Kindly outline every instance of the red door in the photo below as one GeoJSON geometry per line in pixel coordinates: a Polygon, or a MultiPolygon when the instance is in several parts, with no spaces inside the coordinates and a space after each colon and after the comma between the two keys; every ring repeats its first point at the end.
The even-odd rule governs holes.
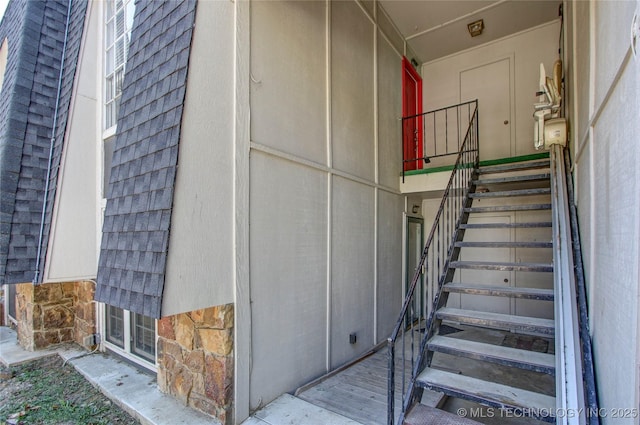
{"type": "Polygon", "coordinates": [[[423,146],[422,121],[422,116],[416,116],[422,113],[422,80],[420,76],[406,57],[403,57],[402,64],[402,68],[403,118],[410,117],[413,118],[403,119],[403,145],[404,171],[422,169],[423,146]]]}

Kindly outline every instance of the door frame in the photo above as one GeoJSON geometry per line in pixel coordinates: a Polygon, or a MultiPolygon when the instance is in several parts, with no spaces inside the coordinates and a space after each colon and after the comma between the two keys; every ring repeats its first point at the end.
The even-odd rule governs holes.
{"type": "MultiPolygon", "coordinates": [[[[420,242],[419,240],[418,258],[421,257],[425,242],[424,239],[425,230],[424,218],[419,216],[411,215],[405,213],[404,224],[405,233],[404,236],[405,250],[404,248],[403,275],[405,275],[403,289],[403,299],[408,294],[410,282],[413,276],[414,270],[409,270],[410,256],[410,240],[409,235],[411,222],[420,224],[420,242]]],[[[421,271],[420,281],[416,284],[420,286],[415,290],[419,290],[419,304],[418,309],[420,312],[419,316],[413,318],[413,320],[424,319],[423,314],[426,314],[425,305],[424,278],[424,268],[421,271]]],[[[405,326],[409,326],[411,322],[408,317],[405,326]]]]}
{"type": "MultiPolygon", "coordinates": [[[[402,60],[402,117],[419,115],[423,113],[423,81],[420,75],[407,58],[403,55],[402,60]],[[406,97],[407,89],[410,79],[415,82],[416,100],[415,111],[409,109],[406,97]]],[[[416,136],[413,140],[417,145],[415,150],[417,154],[417,158],[421,158],[424,156],[423,143],[422,117],[416,116],[414,124],[417,131],[416,136]]],[[[413,149],[413,145],[408,147],[408,137],[405,133],[406,126],[403,119],[402,132],[403,130],[402,141],[402,148],[405,153],[413,149]]],[[[403,168],[405,171],[409,170],[422,169],[422,165],[420,160],[416,160],[414,164],[403,162],[403,168]]]]}

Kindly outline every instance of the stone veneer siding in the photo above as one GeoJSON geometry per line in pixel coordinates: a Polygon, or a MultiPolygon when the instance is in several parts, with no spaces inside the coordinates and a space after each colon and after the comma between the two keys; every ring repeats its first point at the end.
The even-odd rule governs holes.
{"type": "Polygon", "coordinates": [[[217,418],[224,424],[231,424],[233,420],[233,332],[234,311],[232,303],[162,318],[158,322],[158,343],[157,348],[158,370],[157,377],[160,390],[175,397],[187,405],[217,418]]]}
{"type": "Polygon", "coordinates": [[[49,346],[66,342],[75,342],[83,346],[84,337],[96,333],[95,301],[93,301],[95,288],[94,283],[87,281],[79,282],[53,283],[34,285],[30,283],[18,284],[16,290],[16,312],[18,324],[18,342],[25,349],[32,351],[45,348],[49,346]]]}

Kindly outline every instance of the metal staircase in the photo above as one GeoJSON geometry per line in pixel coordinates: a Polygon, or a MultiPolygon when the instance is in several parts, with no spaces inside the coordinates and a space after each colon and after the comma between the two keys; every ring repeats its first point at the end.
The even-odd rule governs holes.
{"type": "Polygon", "coordinates": [[[478,167],[469,195],[470,205],[462,209],[463,221],[451,251],[451,257],[440,297],[435,308],[435,316],[425,348],[426,366],[416,378],[416,386],[497,408],[506,409],[545,420],[554,422],[555,401],[553,385],[543,393],[471,376],[472,368],[467,369],[468,374],[461,374],[432,367],[433,356],[442,355],[455,356],[462,362],[471,360],[496,364],[509,368],[510,381],[517,381],[516,375],[522,370],[530,372],[520,380],[527,382],[532,373],[555,374],[555,355],[499,345],[482,341],[465,339],[463,332],[440,336],[438,330],[443,322],[457,328],[469,327],[502,331],[516,334],[535,335],[545,339],[554,337],[555,324],[553,319],[518,314],[512,303],[509,313],[492,311],[491,306],[483,308],[484,297],[499,297],[530,300],[540,303],[553,303],[553,262],[513,261],[479,261],[463,260],[467,251],[473,250],[474,258],[496,258],[495,251],[521,250],[523,259],[530,251],[535,258],[552,258],[550,185],[549,160],[492,167],[478,167]],[[490,280],[491,271],[541,274],[535,281],[544,283],[533,287],[479,283],[472,278],[484,272],[484,281],[490,280]],[[508,213],[537,210],[535,221],[497,222],[470,224],[476,217],[496,213],[508,213]],[[534,240],[492,241],[496,229],[509,227],[521,229],[544,229],[533,232],[534,240]],[[450,307],[448,301],[451,294],[463,294],[465,298],[460,307],[450,307]],[[474,241],[466,241],[469,232],[476,232],[474,241]],[[458,270],[471,271],[462,274],[458,270]],[[536,202],[528,201],[533,196],[536,202]]]}
{"type": "Polygon", "coordinates": [[[388,424],[435,424],[417,419],[425,416],[424,406],[419,405],[424,390],[431,390],[522,416],[529,416],[547,422],[570,424],[586,424],[585,410],[581,340],[578,332],[579,326],[571,230],[564,167],[564,148],[554,145],[549,159],[481,167],[478,160],[477,113],[474,113],[413,278],[395,328],[388,342],[389,357],[388,424]],[[496,342],[495,334],[524,339],[535,338],[548,343],[548,350],[533,350],[496,342]],[[473,367],[463,366],[473,362],[501,370],[509,378],[501,380],[498,373],[474,376],[473,367]],[[541,388],[527,384],[533,375],[546,376],[547,387],[541,388]],[[437,361],[440,356],[454,357],[453,367],[442,367],[437,361]],[[510,232],[508,240],[496,240],[495,235],[502,231],[510,232]],[[507,272],[518,279],[491,279],[507,272]],[[477,338],[482,332],[492,333],[494,340],[477,338]],[[395,405],[395,392],[401,392],[402,406],[395,405]],[[502,300],[502,308],[495,308],[495,299],[502,300]],[[505,221],[491,219],[506,216],[512,219],[505,221]],[[505,259],[495,252],[510,252],[505,259]],[[466,333],[473,333],[477,337],[466,338],[466,333]]]}

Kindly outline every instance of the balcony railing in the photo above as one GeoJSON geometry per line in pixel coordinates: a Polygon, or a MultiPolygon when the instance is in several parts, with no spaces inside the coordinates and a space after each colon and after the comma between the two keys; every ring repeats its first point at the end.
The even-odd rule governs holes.
{"type": "Polygon", "coordinates": [[[403,181],[406,172],[424,169],[426,165],[438,158],[451,157],[451,161],[447,164],[445,159],[443,165],[452,165],[465,139],[466,133],[472,120],[477,113],[478,100],[474,100],[434,110],[417,115],[402,118],[403,142],[403,181]]]}

